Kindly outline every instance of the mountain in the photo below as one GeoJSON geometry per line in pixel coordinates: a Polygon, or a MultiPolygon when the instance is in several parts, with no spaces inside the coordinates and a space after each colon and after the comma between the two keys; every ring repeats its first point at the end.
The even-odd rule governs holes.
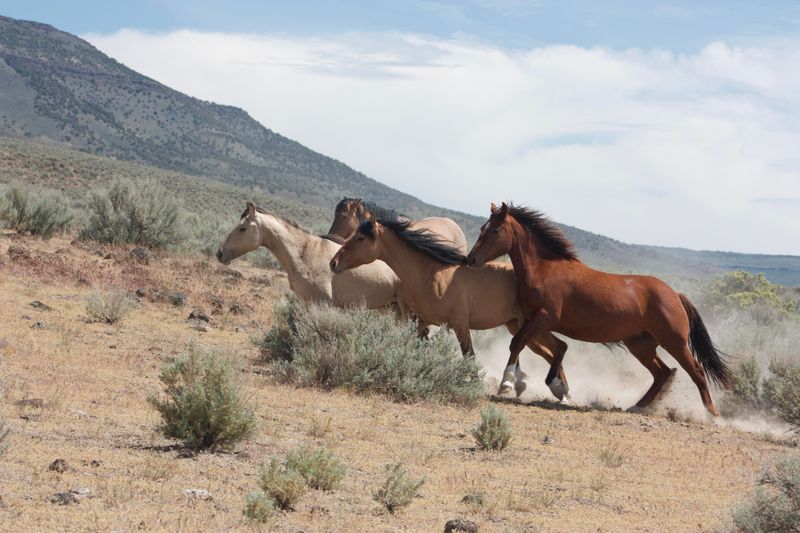
{"type": "MultiPolygon", "coordinates": [[[[362,197],[414,217],[438,215],[451,217],[462,226],[470,239],[474,239],[484,219],[432,205],[382,184],[345,165],[266,128],[238,108],[206,102],[181,93],[129,69],[77,37],[44,24],[0,17],[0,136],[19,139],[0,144],[1,181],[17,179],[78,194],[79,190],[98,187],[111,175],[152,176],[169,183],[188,203],[205,202],[216,213],[225,215],[245,198],[256,198],[265,205],[293,217],[321,232],[336,202],[344,196],[362,197]]],[[[611,271],[636,272],[695,278],[735,269],[765,272],[772,281],[800,286],[800,257],[690,251],[685,249],[632,245],[569,226],[562,226],[579,250],[582,259],[593,266],[611,271]]]]}

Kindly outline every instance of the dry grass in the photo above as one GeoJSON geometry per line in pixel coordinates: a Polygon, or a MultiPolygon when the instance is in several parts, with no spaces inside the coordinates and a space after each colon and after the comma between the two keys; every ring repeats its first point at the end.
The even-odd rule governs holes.
{"type": "Polygon", "coordinates": [[[761,464],[786,448],[755,435],[709,425],[673,423],[666,419],[579,409],[552,409],[546,401],[530,405],[509,402],[502,405],[514,425],[514,444],[501,454],[475,453],[469,431],[488,399],[473,407],[397,404],[382,398],[275,385],[264,375],[250,338],[269,328],[274,299],[287,289],[284,277],[237,262],[233,267],[245,275],[239,279],[213,263],[179,256],[164,256],[146,266],[128,261],[126,248],[81,249],[64,239],[12,241],[0,236],[0,337],[8,343],[0,349],[0,414],[9,424],[8,450],[0,459],[1,531],[99,530],[202,531],[248,530],[253,526],[241,512],[247,495],[256,488],[260,464],[303,444],[324,445],[349,466],[341,488],[334,493],[313,490],[299,502],[295,511],[278,513],[269,521],[269,531],[441,531],[446,521],[461,516],[477,522],[481,531],[642,531],[712,530],[730,524],[729,508],[750,491],[761,464]],[[155,431],[160,417],[147,403],[147,395],[161,390],[158,375],[164,358],[179,354],[191,341],[200,347],[239,355],[259,421],[257,434],[234,454],[203,454],[189,456],[155,431]],[[130,291],[143,286],[148,291],[137,311],[115,326],[86,322],[83,304],[89,292],[114,286],[130,291]],[[388,515],[371,497],[384,480],[383,464],[402,462],[415,477],[426,477],[422,495],[407,508],[388,515]],[[189,300],[184,308],[150,299],[151,287],[183,291],[189,300]],[[88,488],[91,496],[61,507],[48,502],[53,493],[88,488]],[[211,316],[210,331],[200,332],[186,319],[193,306],[203,307],[211,316]],[[603,449],[622,450],[625,459],[613,469],[597,458],[603,449]],[[6,252],[11,243],[30,248],[31,258],[12,261],[6,252]],[[60,474],[46,470],[56,458],[64,458],[73,469],[60,474]],[[240,316],[227,312],[234,301],[254,309],[240,316]],[[211,498],[184,494],[185,489],[207,489],[211,498]],[[33,299],[52,306],[51,312],[30,308],[33,299]],[[552,436],[552,444],[542,444],[542,435],[552,436]],[[45,329],[31,329],[33,322],[41,322],[45,329]],[[465,494],[481,495],[462,502],[465,494]]]}

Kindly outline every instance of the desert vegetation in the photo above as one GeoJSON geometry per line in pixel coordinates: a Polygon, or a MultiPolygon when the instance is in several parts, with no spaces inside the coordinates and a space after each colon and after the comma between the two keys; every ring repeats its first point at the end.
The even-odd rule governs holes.
{"type": "Polygon", "coordinates": [[[70,209],[61,198],[50,192],[43,192],[17,183],[7,187],[0,200],[0,222],[21,233],[27,233],[47,239],[53,236],[57,232],[66,230],[74,218],[70,209]]]}
{"type": "Polygon", "coordinates": [[[733,520],[736,530],[745,533],[755,533],[768,531],[793,532],[800,531],[800,458],[795,455],[784,455],[779,457],[771,464],[766,465],[758,479],[756,492],[734,509],[733,520]]]}

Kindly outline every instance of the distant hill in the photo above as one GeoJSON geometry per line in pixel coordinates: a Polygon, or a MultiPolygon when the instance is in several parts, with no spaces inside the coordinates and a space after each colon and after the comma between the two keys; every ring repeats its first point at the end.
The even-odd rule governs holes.
{"type": "MultiPolygon", "coordinates": [[[[367,177],[340,162],[313,151],[262,126],[241,109],[209,103],[177,92],[120,64],[81,39],[44,24],[0,17],[0,135],[9,138],[0,142],[0,181],[20,180],[70,192],[75,198],[115,176],[155,176],[199,211],[204,210],[226,216],[239,209],[245,198],[255,198],[264,206],[293,217],[316,231],[326,231],[334,204],[345,195],[366,198],[414,217],[438,215],[452,217],[473,240],[484,219],[428,204],[367,177]]],[[[800,257],[704,252],[628,244],[568,226],[562,226],[587,263],[606,270],[649,273],[690,278],[705,277],[733,268],[765,273],[774,282],[800,286],[800,257]]]]}

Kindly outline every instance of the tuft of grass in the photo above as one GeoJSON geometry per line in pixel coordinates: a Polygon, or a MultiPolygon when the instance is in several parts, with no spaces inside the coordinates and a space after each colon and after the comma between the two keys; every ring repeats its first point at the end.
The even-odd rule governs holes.
{"type": "Polygon", "coordinates": [[[161,370],[160,379],[165,387],[166,400],[152,395],[148,400],[162,416],[163,422],[161,429],[166,436],[180,439],[187,447],[197,450],[219,450],[229,449],[239,442],[251,436],[255,428],[255,414],[243,398],[235,366],[230,359],[220,357],[214,352],[201,353],[192,345],[185,354],[177,358],[167,360],[161,370]]]}
{"type": "Polygon", "coordinates": [[[778,458],[771,466],[764,469],[758,481],[759,486],[752,497],[733,510],[732,517],[737,530],[744,533],[755,533],[767,531],[796,532],[800,531],[800,458],[795,455],[789,455],[778,458]]]}
{"type": "Polygon", "coordinates": [[[110,324],[114,324],[120,321],[130,312],[133,307],[133,301],[125,292],[115,289],[103,292],[99,291],[94,291],[86,298],[85,308],[91,320],[95,322],[102,322],[110,324]]]}
{"type": "Polygon", "coordinates": [[[493,405],[491,405],[481,411],[481,421],[471,432],[479,448],[485,450],[492,450],[499,451],[505,449],[511,441],[511,429],[510,422],[505,412],[493,405]]]}
{"type": "Polygon", "coordinates": [[[419,490],[425,482],[425,478],[414,479],[409,476],[402,463],[391,464],[385,465],[385,480],[378,490],[373,493],[373,499],[383,505],[390,513],[394,513],[398,509],[408,506],[412,502],[414,498],[419,496],[419,490]]]}
{"type": "Polygon", "coordinates": [[[264,361],[279,380],[307,387],[317,387],[325,389],[344,388],[359,393],[379,393],[401,402],[428,401],[473,404],[483,395],[483,370],[474,358],[463,358],[453,336],[443,329],[428,339],[420,339],[413,323],[399,323],[391,316],[362,309],[342,310],[324,306],[302,306],[293,298],[277,306],[274,326],[259,343],[264,361]]]}
{"type": "Polygon", "coordinates": [[[10,428],[9,428],[5,418],[0,418],[0,458],[7,452],[9,446],[7,440],[11,432],[10,428]]]}
{"type": "Polygon", "coordinates": [[[19,232],[29,232],[33,235],[48,239],[57,232],[64,231],[70,224],[74,217],[67,204],[66,199],[51,192],[45,192],[18,185],[9,187],[0,201],[0,220],[19,232]]]}
{"type": "Polygon", "coordinates": [[[259,490],[248,494],[245,499],[245,505],[243,511],[244,516],[253,522],[264,523],[268,522],[275,514],[275,499],[268,497],[263,491],[259,490]]]}
{"type": "Polygon", "coordinates": [[[329,416],[325,421],[323,421],[316,417],[312,417],[310,426],[307,431],[307,435],[314,438],[321,439],[330,432],[332,420],[329,416]]]}
{"type": "Polygon", "coordinates": [[[610,468],[618,468],[624,463],[624,454],[615,446],[607,448],[603,448],[598,455],[602,464],[610,468]]]}
{"type": "Polygon", "coordinates": [[[288,453],[284,463],[287,469],[296,470],[303,478],[308,486],[312,488],[327,491],[331,491],[340,487],[346,472],[345,464],[323,447],[314,449],[308,446],[303,446],[288,453]]]}
{"type": "Polygon", "coordinates": [[[281,509],[290,510],[294,509],[297,503],[307,491],[307,487],[306,482],[300,472],[293,468],[289,468],[286,464],[282,464],[274,457],[268,465],[263,466],[258,477],[258,484],[262,491],[273,500],[281,509]]]}

